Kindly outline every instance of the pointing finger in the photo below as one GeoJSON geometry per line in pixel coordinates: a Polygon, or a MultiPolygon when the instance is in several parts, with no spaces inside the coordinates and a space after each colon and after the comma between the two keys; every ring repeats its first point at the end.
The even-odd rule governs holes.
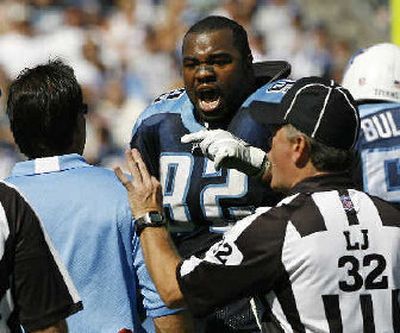
{"type": "Polygon", "coordinates": [[[209,131],[203,130],[193,133],[187,134],[181,137],[181,142],[184,143],[188,143],[199,142],[203,140],[207,135],[207,132],[209,131]]]}

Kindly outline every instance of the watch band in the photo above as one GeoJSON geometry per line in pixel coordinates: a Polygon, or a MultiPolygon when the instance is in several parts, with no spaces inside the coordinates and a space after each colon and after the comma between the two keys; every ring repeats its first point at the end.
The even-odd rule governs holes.
{"type": "Polygon", "coordinates": [[[141,217],[136,219],[135,224],[135,231],[139,237],[141,233],[145,228],[150,227],[161,227],[166,225],[167,224],[165,219],[164,219],[163,215],[156,211],[152,211],[145,214],[145,215],[141,217]]]}

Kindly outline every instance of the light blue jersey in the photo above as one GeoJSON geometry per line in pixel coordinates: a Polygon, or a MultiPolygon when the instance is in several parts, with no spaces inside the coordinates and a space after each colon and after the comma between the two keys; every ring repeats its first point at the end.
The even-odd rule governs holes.
{"type": "Polygon", "coordinates": [[[90,165],[78,154],[65,155],[38,159],[17,163],[7,181],[18,186],[40,217],[57,250],[61,255],[82,298],[85,310],[68,319],[69,331],[73,333],[94,333],[143,332],[138,315],[138,310],[144,308],[150,317],[158,317],[176,312],[165,307],[158,295],[145,267],[138,239],[134,232],[133,222],[125,190],[112,171],[90,165]],[[140,301],[136,293],[140,288],[144,301],[140,301]]]}
{"type": "MultiPolygon", "coordinates": [[[[170,224],[170,230],[173,234],[193,232],[195,236],[200,228],[210,227],[212,231],[219,230],[254,212],[256,207],[266,205],[271,206],[279,202],[280,197],[264,184],[234,169],[227,169],[215,170],[213,162],[203,155],[192,153],[192,144],[182,143],[180,139],[183,135],[206,129],[196,117],[196,111],[184,89],[177,89],[158,97],[150,106],[145,109],[136,122],[132,132],[131,147],[139,150],[151,174],[160,180],[163,190],[164,213],[170,224]]],[[[231,121],[224,126],[218,123],[218,128],[228,130],[237,136],[254,145],[266,149],[267,139],[271,134],[265,127],[252,119],[248,111],[255,104],[271,103],[276,105],[294,82],[282,80],[264,85],[248,97],[231,121]]],[[[203,241],[198,243],[209,244],[203,241]]],[[[180,254],[187,255],[186,251],[180,254]]]]}
{"type": "Polygon", "coordinates": [[[363,190],[370,194],[378,196],[393,203],[400,204],[400,103],[381,102],[380,103],[360,104],[359,109],[361,124],[361,132],[357,147],[361,158],[361,167],[357,171],[361,171],[362,177],[363,190]]]}

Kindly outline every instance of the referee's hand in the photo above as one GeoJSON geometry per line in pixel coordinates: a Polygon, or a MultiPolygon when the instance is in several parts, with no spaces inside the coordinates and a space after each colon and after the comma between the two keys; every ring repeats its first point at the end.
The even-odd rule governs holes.
{"type": "Polygon", "coordinates": [[[120,167],[116,167],[114,171],[117,177],[127,190],[132,214],[136,219],[143,216],[148,212],[155,211],[162,213],[162,199],[161,186],[158,180],[148,172],[147,168],[138,150],[137,149],[125,150],[125,158],[130,172],[132,176],[131,180],[123,173],[120,167]]]}

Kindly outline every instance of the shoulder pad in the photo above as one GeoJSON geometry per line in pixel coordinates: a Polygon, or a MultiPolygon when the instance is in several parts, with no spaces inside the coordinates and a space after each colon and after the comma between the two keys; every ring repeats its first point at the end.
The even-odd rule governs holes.
{"type": "Polygon", "coordinates": [[[132,131],[132,136],[134,135],[143,122],[147,121],[156,116],[159,121],[169,114],[184,114],[193,115],[193,106],[190,101],[186,93],[185,89],[181,88],[182,89],[176,89],[169,92],[161,95],[155,99],[153,103],[146,107],[136,120],[134,127],[132,131]],[[158,116],[163,115],[162,118],[158,116]]]}
{"type": "Polygon", "coordinates": [[[290,75],[291,71],[291,66],[288,62],[284,61],[266,61],[262,62],[257,62],[253,63],[253,68],[256,79],[257,88],[266,83],[286,78],[290,75]]]}
{"type": "Polygon", "coordinates": [[[284,80],[280,80],[272,82],[267,84],[260,88],[265,88],[265,92],[270,93],[281,93],[285,94],[293,85],[295,82],[295,81],[287,79],[282,79],[284,80]]]}
{"type": "Polygon", "coordinates": [[[167,113],[175,113],[179,111],[183,107],[187,104],[188,97],[184,88],[179,88],[181,89],[176,89],[160,95],[150,104],[143,111],[138,118],[137,121],[141,121],[144,119],[156,114],[167,113]]]}
{"type": "Polygon", "coordinates": [[[264,85],[257,90],[251,95],[250,95],[242,105],[243,107],[247,107],[251,103],[254,101],[258,101],[275,103],[279,103],[285,94],[291,87],[294,83],[294,81],[286,79],[282,79],[284,80],[275,81],[264,85]]]}

